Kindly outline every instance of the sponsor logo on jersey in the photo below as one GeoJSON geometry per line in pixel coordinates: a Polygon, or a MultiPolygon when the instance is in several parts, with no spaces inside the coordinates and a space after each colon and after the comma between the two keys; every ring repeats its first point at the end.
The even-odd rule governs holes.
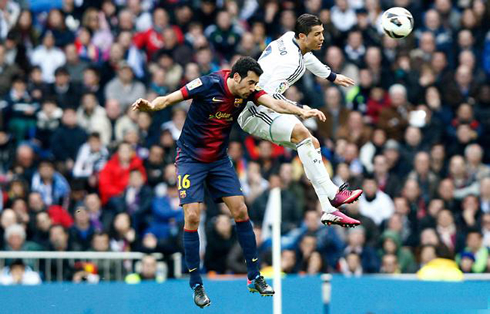
{"type": "Polygon", "coordinates": [[[187,84],[186,85],[186,86],[188,90],[192,90],[202,85],[203,84],[201,80],[199,79],[201,78],[198,78],[192,81],[187,84]]]}
{"type": "Polygon", "coordinates": [[[284,81],[285,82],[281,82],[276,90],[277,93],[282,94],[285,92],[285,91],[289,86],[288,82],[284,81]]]}
{"type": "Polygon", "coordinates": [[[218,111],[213,115],[209,115],[209,119],[215,119],[220,120],[233,121],[233,119],[232,114],[224,112],[218,111]]]}

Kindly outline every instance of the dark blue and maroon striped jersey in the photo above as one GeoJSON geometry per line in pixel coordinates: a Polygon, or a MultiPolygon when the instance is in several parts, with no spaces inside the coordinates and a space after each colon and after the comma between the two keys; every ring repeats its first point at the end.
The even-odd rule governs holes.
{"type": "Polygon", "coordinates": [[[196,79],[190,82],[180,89],[185,99],[193,99],[180,137],[177,143],[178,147],[193,158],[199,161],[209,163],[225,157],[229,142],[229,135],[233,124],[248,101],[256,102],[259,97],[266,93],[262,90],[254,92],[247,99],[237,98],[229,91],[226,80],[230,72],[229,70],[222,70],[196,79]]]}

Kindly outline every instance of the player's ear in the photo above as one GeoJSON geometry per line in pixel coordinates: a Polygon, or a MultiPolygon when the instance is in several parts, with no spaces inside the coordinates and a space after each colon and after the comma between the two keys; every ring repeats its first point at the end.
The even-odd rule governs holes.
{"type": "Polygon", "coordinates": [[[241,77],[239,73],[236,72],[233,76],[234,81],[237,83],[239,83],[241,81],[241,77]]]}

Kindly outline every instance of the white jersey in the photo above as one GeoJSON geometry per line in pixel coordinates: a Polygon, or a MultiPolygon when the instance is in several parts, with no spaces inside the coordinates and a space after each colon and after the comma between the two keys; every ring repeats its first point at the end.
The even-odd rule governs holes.
{"type": "MultiPolygon", "coordinates": [[[[287,32],[278,39],[269,44],[260,57],[258,62],[263,70],[263,74],[260,76],[258,86],[275,98],[290,102],[295,103],[285,98],[282,94],[291,86],[302,77],[307,69],[319,77],[332,79],[334,75],[329,67],[325,65],[321,62],[310,52],[303,55],[297,43],[294,38],[294,32],[287,32]]],[[[301,122],[296,116],[288,114],[280,114],[262,105],[257,107],[253,102],[248,102],[246,107],[239,116],[238,122],[242,129],[248,133],[287,147],[295,148],[296,146],[290,142],[292,132],[296,124],[301,122]]]]}
{"type": "Polygon", "coordinates": [[[269,94],[276,98],[281,95],[291,86],[302,77],[307,69],[317,76],[325,79],[330,76],[332,72],[330,68],[317,59],[313,53],[309,52],[303,55],[297,43],[294,38],[294,32],[291,31],[286,33],[278,39],[270,43],[263,52],[258,61],[264,72],[260,77],[258,85],[269,94]]]}

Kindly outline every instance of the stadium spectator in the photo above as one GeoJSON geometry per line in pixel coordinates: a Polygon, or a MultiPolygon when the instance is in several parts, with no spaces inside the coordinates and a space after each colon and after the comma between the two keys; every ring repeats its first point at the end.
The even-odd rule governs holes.
{"type": "Polygon", "coordinates": [[[73,177],[77,178],[81,178],[85,179],[89,181],[88,183],[93,186],[92,180],[96,180],[96,176],[102,169],[107,161],[109,157],[109,153],[106,147],[101,143],[101,139],[99,133],[96,132],[89,135],[88,140],[80,148],[77,155],[73,169],[73,177]]]}
{"type": "Polygon", "coordinates": [[[145,181],[146,181],[146,172],[143,166],[141,159],[134,155],[134,151],[128,143],[121,143],[119,146],[117,151],[106,164],[100,173],[99,182],[99,191],[102,203],[104,205],[113,197],[121,196],[128,183],[131,170],[139,170],[142,174],[145,181]]]}
{"type": "Polygon", "coordinates": [[[26,83],[22,77],[18,76],[13,79],[10,91],[4,98],[0,106],[2,109],[3,120],[7,129],[14,137],[16,143],[19,143],[26,139],[30,139],[33,136],[36,123],[36,116],[35,114],[39,107],[39,104],[32,98],[27,90],[26,83]]]}
{"type": "Polygon", "coordinates": [[[57,130],[56,130],[51,138],[51,150],[56,160],[64,163],[64,169],[72,170],[79,149],[87,139],[87,134],[82,128],[77,125],[77,120],[76,111],[71,108],[65,108],[63,114],[61,124],[57,130]]]}
{"type": "Polygon", "coordinates": [[[40,246],[36,243],[30,241],[26,241],[26,232],[23,225],[17,224],[12,224],[5,229],[4,238],[4,250],[9,251],[36,251],[40,250],[40,246]]]}
{"type": "Polygon", "coordinates": [[[54,167],[53,160],[46,159],[39,162],[38,171],[33,175],[31,183],[31,190],[40,193],[44,203],[46,206],[55,205],[61,205],[66,208],[68,207],[70,188],[68,183],[61,173],[57,172],[54,167]]]}
{"type": "MultiPolygon", "coordinates": [[[[344,257],[346,261],[349,266],[349,270],[355,272],[359,271],[359,266],[362,273],[373,273],[379,271],[380,263],[378,257],[374,248],[366,244],[365,231],[363,227],[359,227],[354,229],[349,230],[347,237],[347,245],[344,251],[344,257]],[[359,261],[352,257],[352,254],[356,255],[359,259],[359,261]],[[357,265],[359,262],[359,265],[354,268],[353,265],[357,265]],[[354,259],[351,261],[350,259],[354,259]]],[[[343,263],[341,258],[340,264],[342,269],[342,265],[343,263]]]]}
{"type": "Polygon", "coordinates": [[[41,284],[41,279],[38,273],[32,270],[29,266],[25,265],[22,260],[18,259],[19,260],[14,260],[11,264],[3,269],[0,275],[0,285],[34,285],[41,284]]]}
{"type": "Polygon", "coordinates": [[[98,102],[95,94],[91,93],[85,93],[81,98],[81,105],[77,111],[77,119],[78,125],[84,129],[87,134],[97,132],[102,140],[103,145],[109,145],[112,134],[112,130],[109,119],[107,117],[106,111],[98,102]]]}
{"type": "Polygon", "coordinates": [[[59,108],[55,100],[51,98],[48,98],[43,101],[41,106],[41,110],[36,113],[36,117],[37,121],[35,133],[35,139],[40,142],[40,147],[45,154],[49,151],[51,143],[50,140],[53,135],[61,123],[61,119],[63,115],[63,111],[62,108],[59,108]]]}
{"type": "Polygon", "coordinates": [[[117,76],[107,83],[105,87],[105,99],[115,99],[120,103],[122,111],[126,111],[126,110],[135,98],[136,99],[141,98],[145,96],[145,88],[143,84],[139,82],[134,79],[134,74],[133,70],[127,62],[121,61],[118,65],[117,72],[117,76]]]}
{"type": "Polygon", "coordinates": [[[393,202],[389,196],[385,193],[380,190],[377,183],[373,177],[365,177],[363,185],[364,194],[360,198],[359,203],[360,213],[370,218],[379,226],[383,220],[389,217],[393,214],[394,210],[394,206],[393,202]]]}
{"type": "Polygon", "coordinates": [[[0,88],[0,95],[3,96],[11,89],[11,85],[15,77],[20,74],[20,70],[18,66],[14,63],[13,64],[9,64],[6,59],[6,55],[7,51],[4,45],[0,45],[0,65],[1,69],[0,88]]]}
{"type": "Polygon", "coordinates": [[[61,49],[55,47],[55,41],[56,39],[52,31],[46,31],[43,37],[42,44],[33,50],[31,60],[31,64],[40,66],[42,73],[42,77],[45,83],[53,83],[55,80],[55,73],[56,69],[65,64],[66,60],[65,55],[61,49]]]}
{"type": "Polygon", "coordinates": [[[71,243],[70,246],[72,250],[77,251],[84,251],[89,250],[92,239],[94,232],[94,228],[91,223],[89,213],[87,209],[83,205],[76,207],[74,215],[74,223],[69,230],[69,238],[71,243]]]}
{"type": "Polygon", "coordinates": [[[472,259],[472,264],[469,269],[465,267],[462,271],[468,272],[479,273],[486,271],[487,266],[487,262],[489,255],[488,248],[483,246],[482,240],[482,234],[478,230],[474,229],[470,229],[467,233],[466,240],[466,246],[462,252],[456,256],[456,261],[461,264],[463,269],[463,265],[467,264],[466,258],[472,259]]]}
{"type": "Polygon", "coordinates": [[[131,219],[128,213],[120,213],[115,216],[113,222],[111,231],[111,235],[110,246],[112,251],[118,252],[122,252],[131,251],[131,249],[136,240],[136,234],[135,230],[131,226],[131,219]]]}
{"type": "Polygon", "coordinates": [[[401,273],[399,265],[397,256],[394,254],[385,254],[387,255],[383,255],[381,265],[380,271],[381,273],[390,274],[397,274],[401,273]]]}
{"type": "Polygon", "coordinates": [[[402,273],[411,273],[415,272],[416,268],[414,256],[412,254],[407,248],[402,248],[401,238],[399,234],[390,230],[388,230],[383,233],[381,237],[382,245],[380,252],[380,259],[384,261],[384,256],[389,255],[395,255],[397,258],[397,265],[402,273]]]}
{"type": "Polygon", "coordinates": [[[154,281],[160,283],[164,281],[163,276],[159,273],[157,260],[151,255],[147,255],[142,258],[141,263],[141,272],[137,273],[133,273],[126,276],[125,282],[129,284],[135,284],[139,283],[143,281],[154,281]]]}

